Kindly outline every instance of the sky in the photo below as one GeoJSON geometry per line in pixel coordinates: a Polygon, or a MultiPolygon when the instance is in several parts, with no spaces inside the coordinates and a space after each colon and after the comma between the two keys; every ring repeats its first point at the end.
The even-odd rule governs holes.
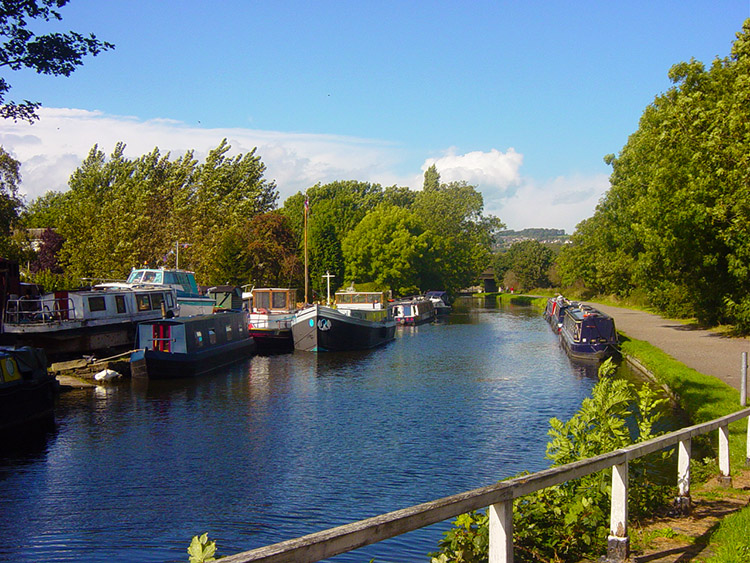
{"type": "Polygon", "coordinates": [[[571,234],[580,221],[590,216],[609,185],[610,170],[602,157],[621,151],[646,107],[671,86],[667,73],[672,65],[693,58],[706,64],[729,55],[733,40],[750,14],[750,0],[548,1],[392,1],[110,0],[74,0],[60,10],[64,21],[32,28],[35,32],[75,30],[115,44],[115,49],[90,58],[69,77],[50,77],[25,70],[0,73],[12,86],[8,99],[42,101],[40,119],[33,124],[0,121],[0,145],[23,164],[21,190],[28,202],[50,190],[65,191],[68,179],[95,144],[108,155],[119,141],[127,144],[126,156],[136,158],[157,148],[175,158],[192,149],[199,160],[226,137],[235,155],[255,150],[266,167],[265,179],[276,181],[281,203],[288,197],[318,183],[353,180],[421,189],[425,169],[435,163],[443,182],[467,180],[484,195],[485,213],[497,216],[511,229],[555,227],[571,234]]]}

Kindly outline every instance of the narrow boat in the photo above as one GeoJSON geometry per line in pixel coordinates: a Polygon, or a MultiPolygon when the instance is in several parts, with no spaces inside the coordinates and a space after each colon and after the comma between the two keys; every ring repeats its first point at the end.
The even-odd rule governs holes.
{"type": "Polygon", "coordinates": [[[570,357],[578,359],[601,361],[617,353],[618,349],[618,343],[614,320],[608,315],[584,304],[577,304],[565,308],[563,322],[560,332],[560,338],[563,345],[570,357]]]}
{"type": "Polygon", "coordinates": [[[335,293],[335,308],[318,305],[314,305],[298,312],[292,323],[292,331],[295,349],[314,352],[364,350],[380,346],[394,339],[396,323],[392,314],[392,308],[387,307],[383,292],[365,292],[347,291],[335,293]]]}
{"type": "Polygon", "coordinates": [[[146,285],[132,286],[114,286],[104,284],[72,291],[60,291],[38,295],[13,296],[6,302],[3,331],[13,344],[43,348],[50,359],[57,359],[76,354],[130,349],[134,342],[137,323],[142,321],[176,315],[178,311],[176,292],[172,288],[146,285]]]}
{"type": "Polygon", "coordinates": [[[149,268],[133,268],[126,281],[105,283],[99,285],[109,287],[138,287],[143,285],[154,286],[162,286],[175,289],[179,308],[179,316],[185,316],[209,314],[213,312],[215,305],[215,299],[201,293],[193,272],[179,269],[149,268]]]}
{"type": "Polygon", "coordinates": [[[449,314],[452,309],[449,296],[446,291],[428,291],[424,296],[432,302],[438,316],[449,314]]]}
{"type": "Polygon", "coordinates": [[[246,311],[218,311],[209,315],[200,315],[148,321],[139,324],[136,345],[138,349],[131,354],[131,370],[133,378],[165,379],[191,377],[199,376],[247,358],[255,351],[255,343],[248,333],[246,311]]]}
{"type": "Polygon", "coordinates": [[[414,326],[434,321],[437,315],[434,304],[430,299],[421,296],[397,301],[391,304],[393,311],[394,319],[398,325],[414,326]]]}
{"type": "Polygon", "coordinates": [[[543,316],[550,326],[556,333],[560,332],[563,323],[565,311],[569,307],[578,305],[578,302],[571,301],[559,295],[556,297],[548,299],[543,316]]]}
{"type": "Polygon", "coordinates": [[[0,347],[0,433],[5,434],[11,430],[15,436],[21,430],[30,429],[35,425],[54,422],[54,399],[58,389],[57,379],[48,373],[46,356],[43,349],[28,347],[0,347]]]}
{"type": "Polygon", "coordinates": [[[282,288],[257,288],[250,291],[248,308],[249,312],[249,332],[256,342],[259,351],[290,351],[294,349],[294,343],[291,330],[292,322],[297,311],[296,298],[296,289],[282,288]]]}

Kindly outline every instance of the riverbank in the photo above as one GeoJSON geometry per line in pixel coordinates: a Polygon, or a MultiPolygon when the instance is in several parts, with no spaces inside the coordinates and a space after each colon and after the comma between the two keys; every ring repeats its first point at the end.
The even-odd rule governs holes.
{"type": "MultiPolygon", "coordinates": [[[[690,415],[693,422],[702,422],[740,408],[738,393],[741,383],[742,352],[750,351],[750,340],[742,338],[732,338],[688,324],[645,312],[595,303],[595,307],[614,318],[618,331],[623,337],[623,352],[645,363],[647,368],[657,374],[657,379],[678,395],[680,404],[690,415]],[[649,346],[659,350],[648,350],[649,346]]],[[[724,520],[732,515],[750,511],[750,472],[742,464],[747,453],[744,447],[745,425],[740,429],[735,429],[731,438],[732,462],[732,488],[722,487],[716,478],[692,487],[692,513],[685,518],[665,514],[632,527],[631,534],[633,563],[676,563],[721,561],[720,548],[712,539],[724,520]]]]}

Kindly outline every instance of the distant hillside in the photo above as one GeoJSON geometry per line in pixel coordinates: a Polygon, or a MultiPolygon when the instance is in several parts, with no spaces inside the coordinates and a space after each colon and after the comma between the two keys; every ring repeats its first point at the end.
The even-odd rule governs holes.
{"type": "Polygon", "coordinates": [[[496,240],[498,248],[506,248],[517,242],[528,240],[537,240],[543,243],[552,244],[561,244],[569,239],[569,235],[566,235],[564,229],[530,228],[517,231],[512,230],[500,231],[496,236],[496,240]]]}

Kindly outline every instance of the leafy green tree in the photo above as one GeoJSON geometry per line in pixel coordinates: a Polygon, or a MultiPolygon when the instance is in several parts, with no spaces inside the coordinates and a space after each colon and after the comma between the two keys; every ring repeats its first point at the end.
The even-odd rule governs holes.
{"type": "Polygon", "coordinates": [[[18,190],[18,186],[21,180],[20,169],[21,163],[12,157],[4,148],[0,147],[0,235],[5,236],[9,236],[12,228],[16,225],[23,203],[18,190]]]}
{"type": "Polygon", "coordinates": [[[124,156],[125,144],[118,143],[109,159],[95,146],[81,165],[71,176],[58,231],[66,239],[59,257],[69,273],[81,277],[121,278],[134,266],[145,264],[173,266],[170,250],[180,241],[180,267],[194,269],[200,283],[206,285],[225,282],[216,266],[225,236],[257,214],[271,210],[277,198],[275,183],[263,180],[264,165],[253,152],[231,158],[226,155],[230,148],[224,140],[201,164],[194,160],[192,150],[174,161],[157,149],[133,161],[124,156]]]}
{"type": "Polygon", "coordinates": [[[425,273],[425,281],[431,289],[442,289],[452,291],[475,284],[479,275],[491,262],[491,251],[495,232],[502,227],[502,223],[495,217],[483,215],[483,196],[475,187],[463,182],[453,182],[435,187],[426,185],[424,189],[417,193],[412,209],[425,230],[433,233],[433,253],[437,260],[428,266],[431,270],[425,273]]]}
{"type": "MultiPolygon", "coordinates": [[[[69,0],[26,0],[22,2],[14,1],[4,1],[0,10],[0,34],[5,40],[0,45],[0,66],[13,71],[31,69],[38,73],[59,76],[68,76],[79,66],[83,64],[83,58],[88,55],[96,56],[100,53],[114,48],[113,44],[100,41],[92,34],[85,36],[76,32],[36,34],[29,28],[28,21],[33,20],[42,20],[41,27],[45,27],[46,22],[63,20],[56,8],[62,8],[69,0]]],[[[36,112],[41,103],[26,100],[21,103],[5,100],[11,86],[5,78],[0,77],[0,117],[32,122],[38,118],[36,112]]]]}
{"type": "Polygon", "coordinates": [[[424,176],[423,189],[426,190],[438,190],[440,187],[440,175],[435,164],[432,164],[425,172],[424,176]]]}
{"type": "Polygon", "coordinates": [[[425,289],[421,279],[421,266],[432,261],[430,253],[431,243],[431,234],[424,231],[417,217],[408,210],[387,204],[383,204],[368,214],[344,240],[343,251],[346,264],[347,280],[353,282],[373,282],[378,286],[390,289],[397,295],[413,294],[425,289]]]}
{"type": "Polygon", "coordinates": [[[221,245],[217,260],[218,276],[226,282],[236,285],[251,284],[257,287],[294,287],[301,282],[301,265],[298,260],[296,236],[288,225],[288,219],[277,211],[273,211],[255,216],[240,227],[227,231],[221,245]]]}
{"type": "Polygon", "coordinates": [[[750,20],[746,20],[729,57],[714,60],[710,68],[695,60],[674,65],[668,74],[674,85],[645,109],[638,128],[617,157],[606,156],[613,169],[610,188],[592,218],[581,224],[560,258],[559,269],[563,281],[578,280],[592,292],[626,296],[636,291],[645,295],[652,306],[671,316],[696,316],[704,323],[732,322],[745,331],[750,331],[750,226],[750,174],[747,162],[750,146],[750,20]]]}
{"type": "Polygon", "coordinates": [[[527,240],[513,244],[507,252],[499,254],[496,258],[494,267],[496,278],[502,283],[507,272],[513,271],[516,288],[526,290],[549,287],[550,283],[548,273],[554,258],[554,253],[549,247],[536,240],[527,240]]]}
{"type": "Polygon", "coordinates": [[[28,204],[22,212],[20,218],[21,222],[25,228],[54,228],[60,225],[67,195],[67,192],[58,192],[51,190],[41,196],[37,197],[28,204]]]}
{"type": "Polygon", "coordinates": [[[343,238],[372,210],[383,201],[383,191],[380,185],[354,181],[336,181],[325,185],[317,184],[288,198],[285,202],[281,212],[289,218],[289,223],[298,236],[300,262],[304,263],[303,246],[304,203],[306,199],[309,205],[307,238],[308,244],[309,280],[312,290],[322,296],[326,287],[326,281],[321,277],[328,272],[335,276],[333,285],[343,285],[345,273],[342,245],[343,238]]]}

